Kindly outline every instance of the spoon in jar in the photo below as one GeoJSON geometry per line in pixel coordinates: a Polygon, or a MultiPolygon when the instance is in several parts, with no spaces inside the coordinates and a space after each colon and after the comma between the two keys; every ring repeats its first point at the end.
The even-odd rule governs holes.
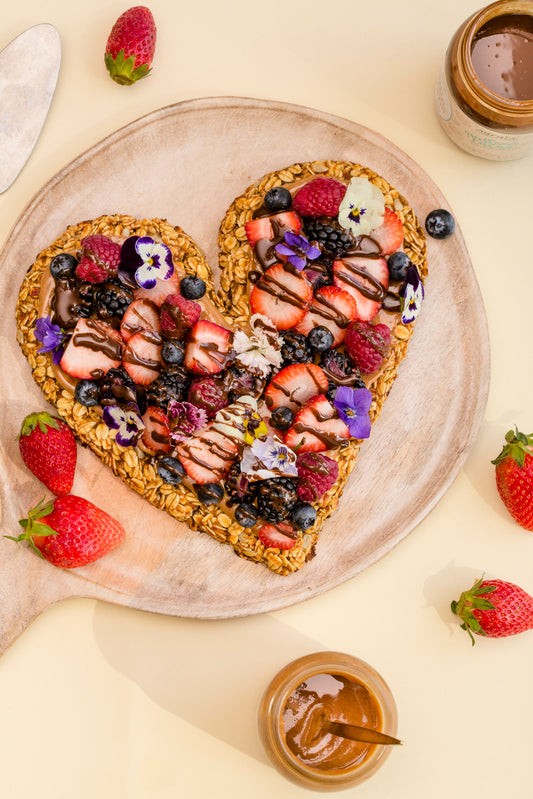
{"type": "Polygon", "coordinates": [[[366,743],[384,745],[397,745],[402,744],[402,741],[386,734],[369,728],[348,724],[336,721],[324,720],[321,727],[323,731],[334,735],[352,740],[366,743]]]}

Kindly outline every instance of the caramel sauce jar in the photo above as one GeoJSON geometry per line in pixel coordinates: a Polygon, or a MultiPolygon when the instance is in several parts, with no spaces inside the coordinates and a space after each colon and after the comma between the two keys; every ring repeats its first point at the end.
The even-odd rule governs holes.
{"type": "Polygon", "coordinates": [[[397,728],[397,710],[391,691],[381,676],[367,663],[348,654],[327,651],[312,654],[293,661],[283,668],[272,680],[261,699],[258,716],[259,735],[270,761],[281,774],[298,785],[321,792],[347,789],[366,780],[380,768],[394,747],[350,741],[321,730],[321,720],[325,718],[366,727],[394,736],[397,728]]]}
{"type": "Polygon", "coordinates": [[[533,0],[498,0],[474,14],[461,25],[452,38],[435,89],[435,106],[441,126],[453,142],[468,153],[491,160],[514,160],[533,153],[533,0]]]}

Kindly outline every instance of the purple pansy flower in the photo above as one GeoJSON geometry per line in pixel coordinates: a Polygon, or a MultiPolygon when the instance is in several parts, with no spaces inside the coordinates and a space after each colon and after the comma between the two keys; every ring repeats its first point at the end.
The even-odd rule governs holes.
{"type": "Polygon", "coordinates": [[[198,430],[205,426],[208,420],[205,410],[189,402],[179,402],[172,399],[168,406],[168,415],[170,426],[169,436],[173,442],[178,443],[189,438],[198,430]]]}
{"type": "Polygon", "coordinates": [[[43,346],[36,351],[39,353],[52,352],[52,358],[55,365],[59,364],[65,349],[65,342],[69,335],[61,330],[60,326],[52,323],[50,316],[37,318],[34,333],[36,339],[41,342],[43,346]]]}
{"type": "Polygon", "coordinates": [[[135,270],[135,279],[137,283],[141,288],[148,289],[154,288],[157,280],[167,280],[173,275],[174,269],[171,251],[167,246],[161,243],[157,243],[150,237],[139,237],[135,242],[135,250],[141,260],[141,265],[135,270]]]}
{"type": "Polygon", "coordinates": [[[103,410],[103,420],[108,427],[117,431],[115,439],[116,443],[123,447],[134,446],[137,442],[145,426],[135,405],[127,408],[123,408],[117,405],[106,405],[103,410]]]}
{"type": "Polygon", "coordinates": [[[367,388],[359,388],[355,389],[347,386],[340,386],[337,390],[334,400],[334,404],[342,420],[348,427],[350,434],[353,438],[360,439],[368,438],[371,430],[371,424],[369,413],[372,401],[372,393],[367,388]]]}
{"type": "Polygon", "coordinates": [[[311,244],[305,236],[297,234],[288,230],[284,236],[284,242],[276,245],[275,250],[277,254],[287,259],[294,267],[300,271],[304,269],[308,260],[314,260],[320,256],[320,250],[311,244]]]}
{"type": "Polygon", "coordinates": [[[296,454],[282,442],[271,435],[264,440],[256,438],[251,445],[244,448],[241,464],[241,472],[249,476],[251,480],[266,479],[284,474],[297,477],[298,471],[296,465],[296,454]]]}
{"type": "Polygon", "coordinates": [[[401,320],[403,324],[408,324],[414,321],[418,315],[421,309],[421,305],[424,298],[424,288],[420,278],[418,270],[415,265],[412,264],[407,268],[405,277],[400,292],[402,299],[402,311],[401,320]]]}

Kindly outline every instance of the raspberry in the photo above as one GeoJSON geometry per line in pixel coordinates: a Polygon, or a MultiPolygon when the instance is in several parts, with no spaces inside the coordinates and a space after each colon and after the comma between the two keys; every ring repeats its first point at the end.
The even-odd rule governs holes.
{"type": "Polygon", "coordinates": [[[379,370],[390,349],[391,334],[389,328],[383,324],[372,325],[368,322],[357,321],[348,326],[344,343],[345,349],[353,362],[362,374],[372,374],[379,370]]]}
{"type": "Polygon", "coordinates": [[[304,452],[297,457],[298,478],[297,485],[298,497],[305,502],[313,502],[319,500],[333,485],[338,478],[339,470],[338,463],[334,460],[321,453],[315,452],[304,452]]]}
{"type": "Polygon", "coordinates": [[[167,295],[161,307],[161,328],[163,333],[174,338],[179,338],[197,323],[201,314],[201,307],[197,302],[190,300],[184,298],[181,294],[176,293],[167,295]]]}
{"type": "Polygon", "coordinates": [[[293,209],[303,216],[319,217],[324,216],[336,217],[338,213],[340,204],[346,192],[347,186],[331,178],[316,178],[303,186],[295,195],[293,199],[293,209]]]}
{"type": "Polygon", "coordinates": [[[117,275],[120,259],[121,246],[103,234],[96,234],[81,239],[81,258],[76,270],[76,276],[81,280],[93,283],[99,283],[117,275]]]}
{"type": "Polygon", "coordinates": [[[187,398],[189,402],[205,410],[208,419],[211,420],[215,418],[217,412],[228,405],[228,400],[227,393],[221,383],[210,377],[192,380],[187,398]]]}

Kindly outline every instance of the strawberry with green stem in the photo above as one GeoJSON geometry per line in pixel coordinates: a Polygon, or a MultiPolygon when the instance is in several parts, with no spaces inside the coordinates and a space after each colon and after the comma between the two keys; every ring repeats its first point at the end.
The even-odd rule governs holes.
{"type": "Polygon", "coordinates": [[[19,450],[23,461],[33,474],[51,491],[57,495],[70,493],[72,488],[77,458],[77,448],[75,438],[70,428],[64,421],[45,412],[34,412],[24,418],[18,438],[19,450]]]}
{"type": "Polygon", "coordinates": [[[516,429],[508,431],[505,437],[506,443],[498,456],[492,462],[496,467],[496,481],[498,491],[506,507],[517,523],[526,530],[533,531],[533,434],[525,435],[516,429]]]}
{"type": "Polygon", "coordinates": [[[18,537],[10,536],[5,537],[17,542],[28,541],[31,547],[54,566],[65,568],[77,568],[94,562],[120,545],[125,537],[125,530],[119,522],[107,513],[84,498],[70,494],[58,497],[49,502],[43,500],[29,512],[28,518],[18,521],[24,531],[18,537]]]}
{"type": "Polygon", "coordinates": [[[111,77],[116,82],[122,85],[129,85],[147,76],[150,72],[156,44],[156,28],[152,12],[145,6],[136,6],[127,10],[118,18],[113,27],[107,41],[105,53],[105,63],[111,77]]]}
{"type": "Polygon", "coordinates": [[[504,637],[521,633],[533,628],[533,598],[520,587],[512,583],[498,579],[486,580],[480,577],[469,590],[462,592],[459,599],[451,603],[452,612],[462,620],[461,628],[467,631],[472,641],[472,646],[475,642],[473,633],[491,638],[504,637]]]}

